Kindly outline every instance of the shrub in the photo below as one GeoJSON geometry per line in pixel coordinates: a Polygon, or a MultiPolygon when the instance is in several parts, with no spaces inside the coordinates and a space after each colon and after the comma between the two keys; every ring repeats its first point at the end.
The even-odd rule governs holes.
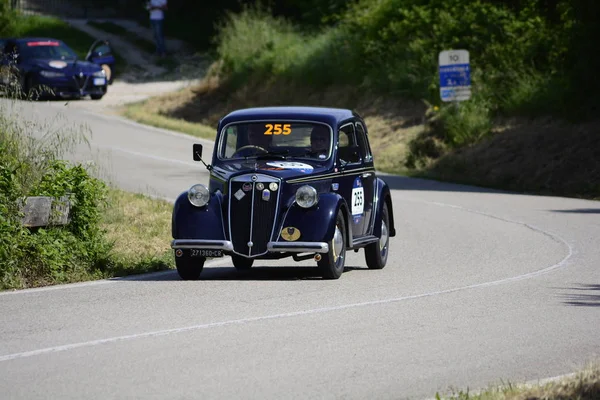
{"type": "Polygon", "coordinates": [[[81,127],[71,130],[67,128],[54,126],[50,123],[42,124],[30,121],[20,121],[10,116],[22,114],[14,102],[0,107],[0,289],[42,285],[47,283],[66,282],[99,274],[106,263],[110,247],[99,227],[100,214],[105,201],[107,188],[103,182],[93,177],[86,166],[79,164],[70,164],[61,160],[62,156],[74,146],[86,142],[85,132],[81,127]],[[27,228],[22,225],[19,203],[29,196],[36,195],[59,197],[70,195],[73,203],[70,216],[71,222],[65,226],[53,226],[38,228],[27,228]]]}

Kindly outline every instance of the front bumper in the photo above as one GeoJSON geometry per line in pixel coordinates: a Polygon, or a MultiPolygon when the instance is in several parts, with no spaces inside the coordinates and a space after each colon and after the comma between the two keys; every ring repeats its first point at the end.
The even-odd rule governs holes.
{"type": "Polygon", "coordinates": [[[107,83],[106,78],[101,78],[90,75],[85,75],[81,78],[73,76],[60,77],[56,78],[48,78],[38,75],[36,80],[36,84],[51,90],[45,90],[43,94],[52,94],[58,97],[67,97],[91,95],[104,95],[107,91],[107,83]]]}
{"type": "MultiPolygon", "coordinates": [[[[327,253],[329,250],[329,245],[325,242],[269,242],[267,245],[267,251],[270,253],[327,253]]],[[[218,249],[229,252],[233,252],[233,245],[231,241],[221,240],[178,239],[174,239],[171,244],[172,249],[218,249]]]]}

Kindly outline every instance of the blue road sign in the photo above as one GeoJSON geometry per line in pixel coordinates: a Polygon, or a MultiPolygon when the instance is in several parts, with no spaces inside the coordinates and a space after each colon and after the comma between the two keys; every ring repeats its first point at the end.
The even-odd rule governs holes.
{"type": "Polygon", "coordinates": [[[469,99],[471,95],[471,79],[469,57],[468,51],[464,50],[449,50],[440,52],[439,58],[440,93],[442,101],[460,101],[469,99]]]}

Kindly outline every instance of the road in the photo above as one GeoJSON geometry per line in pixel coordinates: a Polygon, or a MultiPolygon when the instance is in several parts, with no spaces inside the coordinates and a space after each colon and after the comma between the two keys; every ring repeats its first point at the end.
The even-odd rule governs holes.
{"type": "MultiPolygon", "coordinates": [[[[531,196],[401,177],[384,176],[391,186],[398,236],[391,239],[391,257],[385,270],[366,270],[362,252],[349,254],[346,273],[337,281],[319,280],[309,261],[297,264],[287,260],[260,263],[248,273],[237,272],[225,258],[208,265],[200,282],[183,282],[171,271],[129,279],[102,281],[0,294],[0,392],[5,399],[213,398],[268,399],[294,398],[361,399],[429,398],[452,387],[473,389],[508,380],[518,383],[570,373],[587,361],[596,359],[600,350],[600,245],[600,202],[564,198],[531,196]]],[[[67,117],[76,124],[86,122],[93,134],[90,154],[80,148],[74,160],[94,158],[120,187],[171,199],[194,182],[207,182],[204,167],[190,160],[193,139],[72,107],[67,117]]],[[[36,118],[47,119],[66,108],[60,103],[23,105],[36,118]]]]}

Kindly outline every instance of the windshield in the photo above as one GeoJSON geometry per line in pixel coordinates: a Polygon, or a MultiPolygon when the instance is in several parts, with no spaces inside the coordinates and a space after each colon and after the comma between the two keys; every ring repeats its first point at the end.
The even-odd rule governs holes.
{"type": "Polygon", "coordinates": [[[227,125],[222,132],[219,143],[218,158],[223,159],[230,159],[255,157],[260,158],[305,158],[323,161],[329,159],[332,149],[332,130],[330,126],[325,124],[309,122],[265,121],[264,122],[238,123],[227,125]]]}
{"type": "Polygon", "coordinates": [[[22,43],[20,52],[23,58],[49,59],[60,60],[77,59],[75,52],[63,43],[58,41],[31,41],[31,42],[22,43]]]}

